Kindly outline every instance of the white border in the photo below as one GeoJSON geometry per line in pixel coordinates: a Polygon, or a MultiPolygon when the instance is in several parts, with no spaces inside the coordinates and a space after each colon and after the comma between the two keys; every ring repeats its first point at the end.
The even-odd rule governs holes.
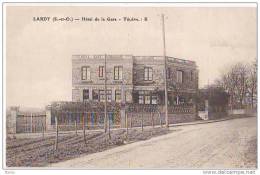
{"type": "MultiPolygon", "coordinates": [[[[3,47],[2,45],[3,51],[2,49],[3,58],[1,64],[3,68],[2,81],[3,83],[2,88],[3,94],[3,99],[1,107],[3,115],[3,120],[1,120],[2,127],[2,142],[5,144],[1,144],[4,160],[1,159],[1,166],[6,159],[5,153],[6,125],[5,127],[6,119],[6,60],[6,27],[5,25],[6,21],[5,16],[6,18],[6,7],[9,6],[94,6],[106,6],[110,7],[114,6],[119,7],[257,7],[257,2],[237,3],[211,3],[199,2],[201,3],[194,2],[190,2],[180,3],[180,1],[177,3],[163,3],[161,2],[157,3],[153,2],[137,3],[128,3],[130,2],[122,3],[115,3],[117,2],[110,3],[104,2],[106,3],[86,3],[82,2],[72,3],[65,3],[61,2],[53,3],[47,1],[43,3],[22,3],[18,2],[12,3],[8,3],[11,1],[4,1],[7,3],[2,4],[1,13],[3,9],[3,21],[1,31],[3,30],[2,41],[3,47]]],[[[86,170],[72,170],[74,171],[61,170],[60,169],[58,173],[56,170],[48,170],[47,174],[48,173],[53,174],[61,173],[66,174],[70,174],[75,171],[79,174],[84,174],[92,172],[96,174],[109,174],[118,175],[123,173],[126,175],[139,173],[152,175],[155,174],[162,174],[160,173],[172,174],[173,172],[172,170],[161,170],[157,171],[147,170],[146,171],[140,170],[131,171],[117,170],[111,170],[107,173],[107,170],[97,170],[95,171],[89,169],[87,173],[86,170]]],[[[35,171],[31,171],[27,170],[25,171],[11,170],[12,171],[7,170],[6,172],[2,170],[5,174],[12,173],[27,174],[25,175],[34,174],[46,174],[46,171],[39,170],[35,171]]],[[[194,174],[202,174],[202,170],[175,170],[174,169],[174,173],[183,174],[189,173],[194,174]]],[[[217,2],[216,0],[211,2],[217,2]]],[[[6,166],[1,168],[7,168],[6,166]]],[[[45,169],[44,167],[40,169],[45,169]]],[[[259,91],[259,85],[258,88],[259,91]]]]}

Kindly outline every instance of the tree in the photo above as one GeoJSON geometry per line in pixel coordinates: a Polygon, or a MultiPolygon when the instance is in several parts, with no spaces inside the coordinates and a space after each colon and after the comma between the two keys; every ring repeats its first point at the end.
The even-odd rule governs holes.
{"type": "Polygon", "coordinates": [[[251,106],[253,109],[254,105],[254,101],[256,101],[257,93],[257,60],[256,60],[251,64],[248,76],[248,86],[247,90],[250,97],[251,106]]]}
{"type": "Polygon", "coordinates": [[[220,79],[216,80],[216,85],[223,88],[229,95],[230,97],[229,102],[231,110],[235,107],[236,108],[242,108],[246,105],[248,105],[248,96],[252,97],[251,98],[251,106],[253,107],[256,96],[256,87],[257,83],[256,76],[257,71],[256,70],[257,68],[256,61],[251,65],[245,64],[240,62],[233,65],[227,71],[223,73],[220,79]]]}

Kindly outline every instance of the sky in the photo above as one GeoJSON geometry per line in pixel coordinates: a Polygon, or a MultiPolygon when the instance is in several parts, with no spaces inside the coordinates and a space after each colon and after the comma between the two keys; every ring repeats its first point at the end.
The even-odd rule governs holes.
{"type": "Polygon", "coordinates": [[[76,54],[127,54],[139,56],[156,56],[163,55],[163,50],[161,14],[165,14],[166,52],[167,56],[196,61],[199,72],[199,87],[203,87],[209,83],[213,83],[228,67],[236,62],[250,63],[256,58],[257,50],[256,11],[256,7],[115,7],[71,6],[6,6],[6,13],[6,79],[6,106],[44,107],[52,101],[66,100],[70,101],[72,93],[72,72],[71,55],[76,54]],[[121,21],[92,21],[54,22],[34,21],[33,17],[68,17],[76,18],[87,17],[108,18],[106,17],[121,19],[121,21]],[[123,21],[124,17],[143,19],[142,21],[123,21]],[[146,16],[147,21],[143,21],[146,16]]]}

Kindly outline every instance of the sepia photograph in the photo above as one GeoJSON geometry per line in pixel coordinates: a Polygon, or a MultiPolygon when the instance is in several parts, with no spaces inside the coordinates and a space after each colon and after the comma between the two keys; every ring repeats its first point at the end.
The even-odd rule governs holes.
{"type": "MultiPolygon", "coordinates": [[[[9,170],[51,169],[116,170],[148,170],[153,169],[166,170],[216,170],[216,174],[230,174],[217,171],[226,169],[243,170],[244,174],[254,174],[257,169],[257,108],[258,104],[257,91],[257,71],[258,67],[257,50],[257,3],[206,4],[174,3],[52,3],[3,3],[3,122],[3,168],[9,170]]],[[[214,174],[214,171],[203,171],[203,174],[214,174]]]]}

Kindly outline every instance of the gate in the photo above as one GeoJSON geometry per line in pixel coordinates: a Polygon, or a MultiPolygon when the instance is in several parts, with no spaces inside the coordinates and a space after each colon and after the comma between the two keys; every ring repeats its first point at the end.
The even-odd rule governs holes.
{"type": "Polygon", "coordinates": [[[18,113],[16,120],[16,132],[19,133],[34,133],[41,132],[46,130],[46,114],[34,113],[18,113]]]}

